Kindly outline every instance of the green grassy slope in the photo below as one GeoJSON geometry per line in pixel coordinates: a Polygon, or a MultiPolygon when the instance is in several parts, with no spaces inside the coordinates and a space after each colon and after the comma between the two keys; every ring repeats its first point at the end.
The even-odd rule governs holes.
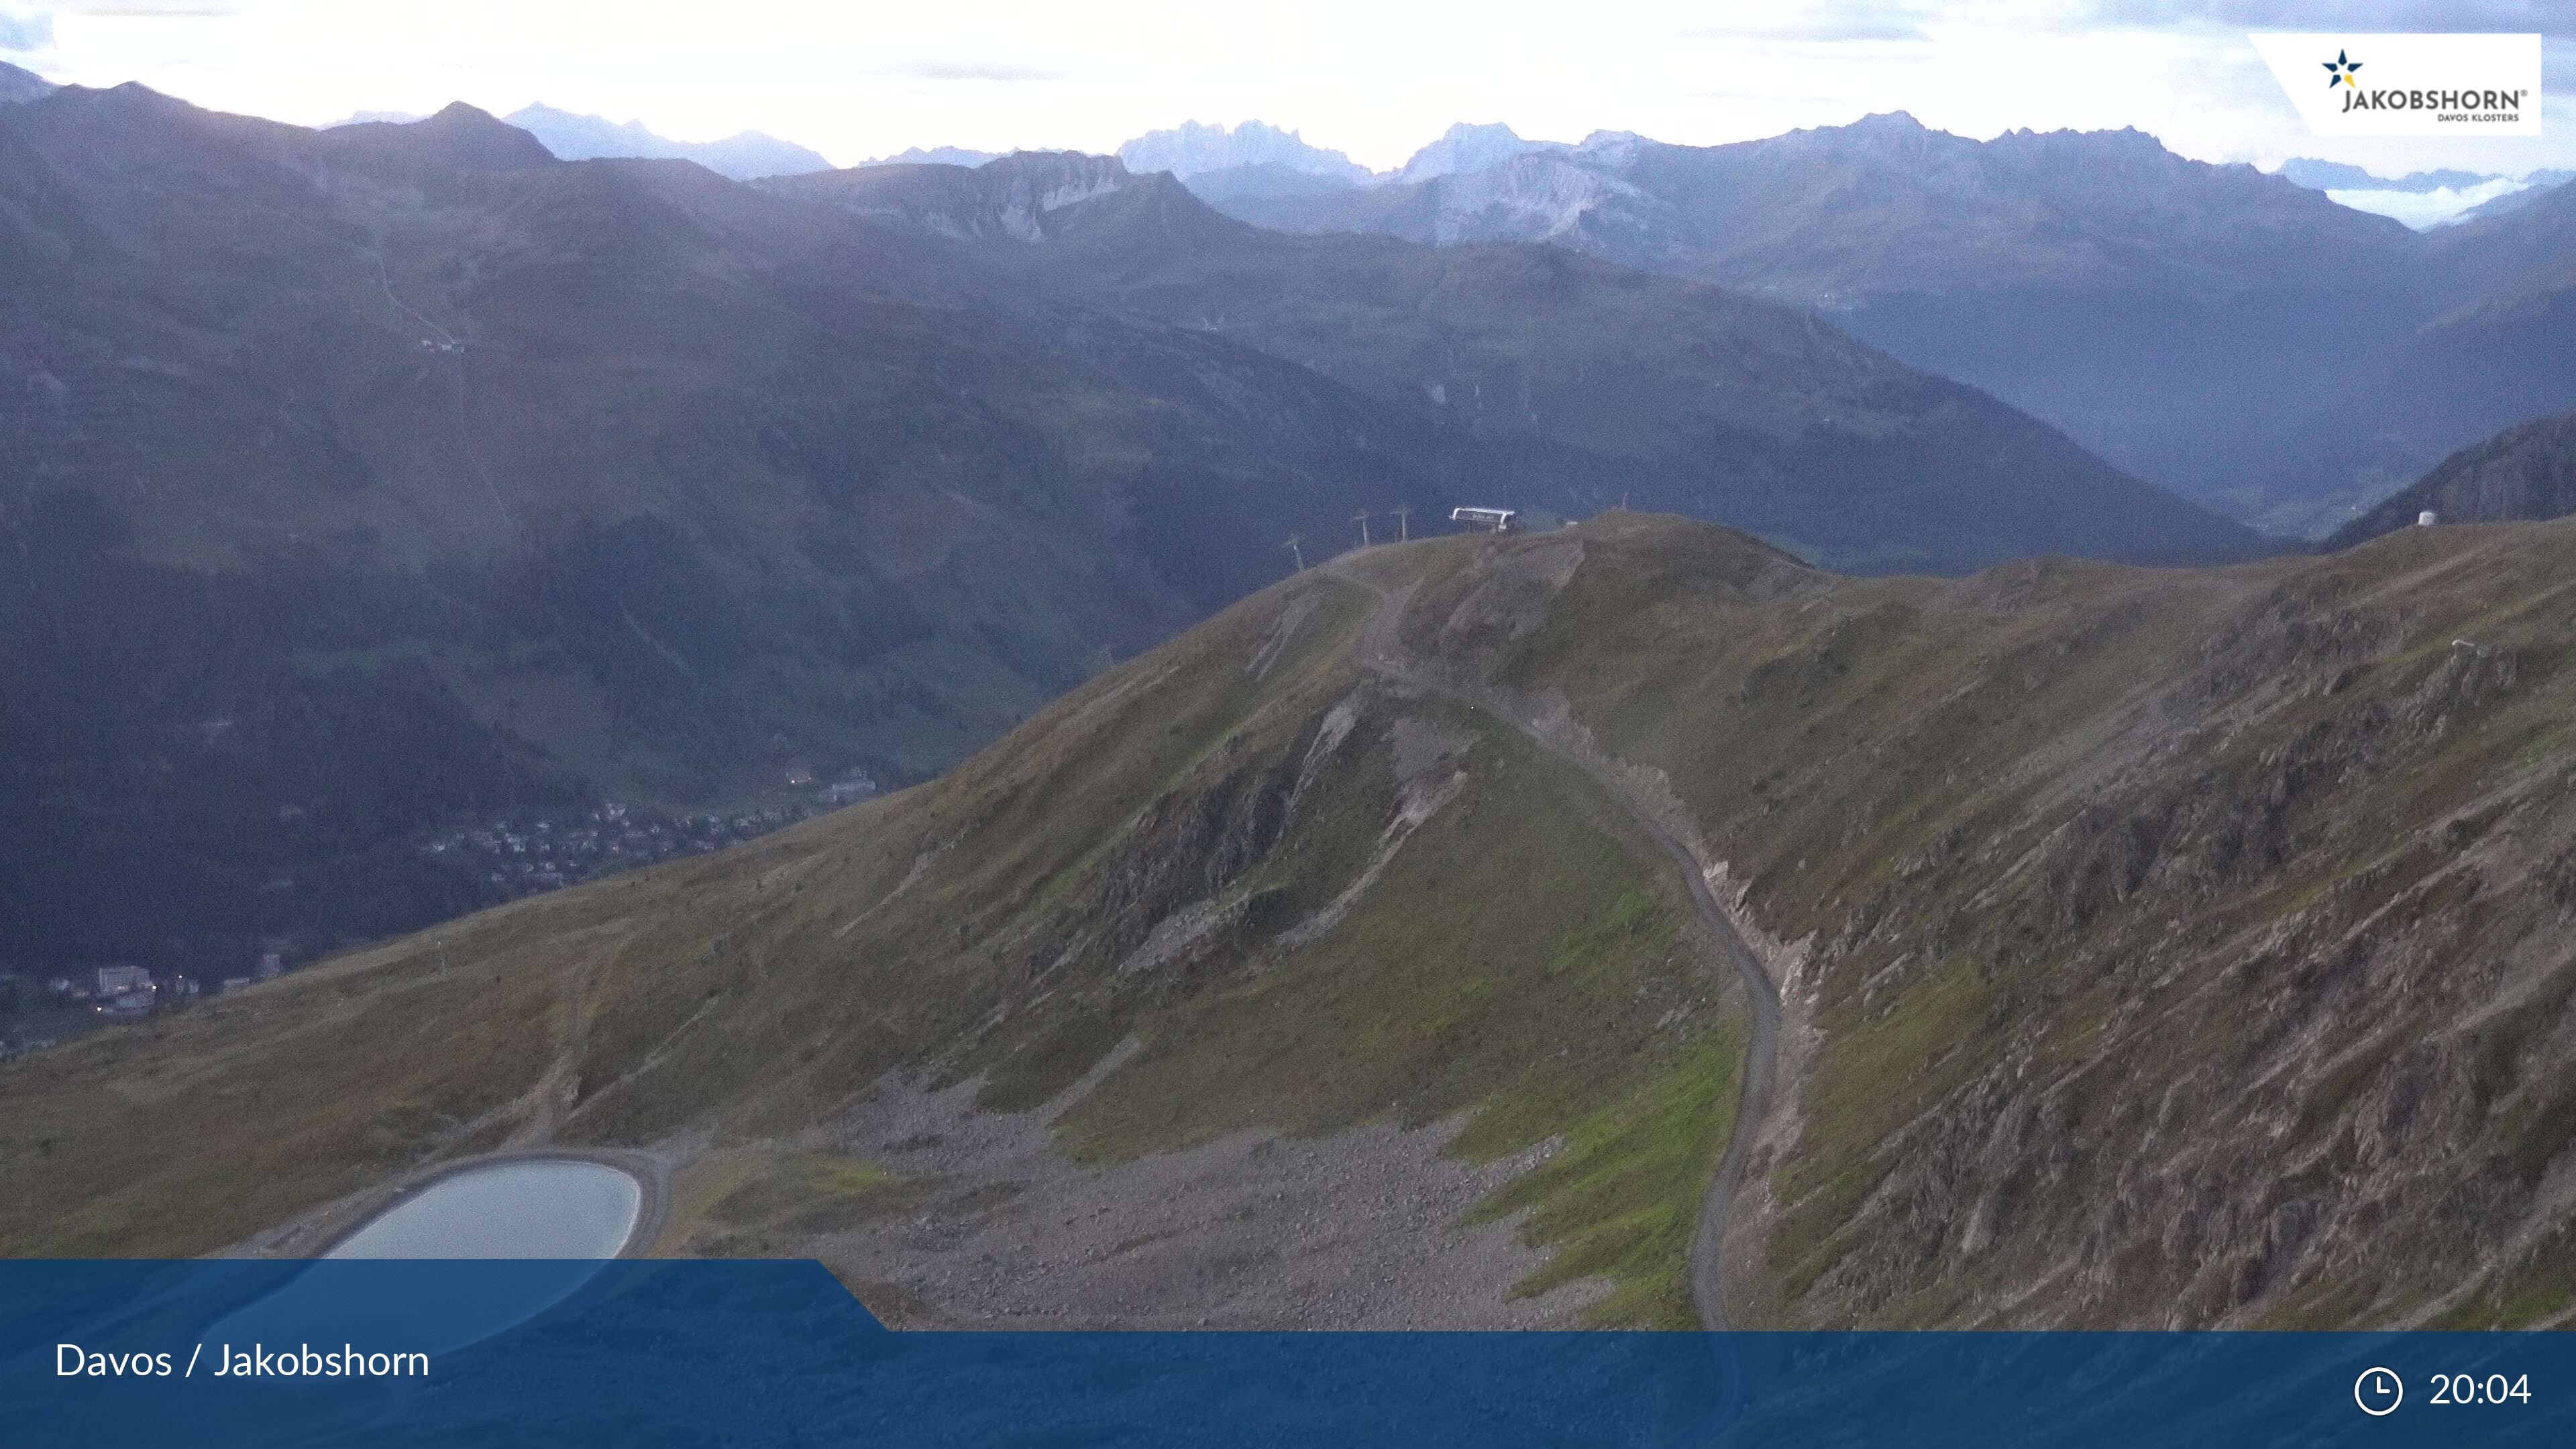
{"type": "MultiPolygon", "coordinates": [[[[2185,572],[2042,560],[1959,580],[1835,578],[1722,529],[1617,514],[1559,535],[1441,540],[1371,554],[1370,575],[1409,592],[1404,646],[1507,711],[1559,718],[1669,797],[1783,982],[1782,1082],[1730,1240],[1729,1314],[1744,1324],[2479,1324],[2559,1321],[2570,1309],[2569,1112],[2556,1069],[2576,1031],[2576,891],[2567,524],[2415,531],[2331,557],[2185,572]]],[[[445,975],[431,941],[404,940],[167,1021],[0,1067],[0,1243],[17,1252],[203,1251],[397,1172],[510,1142],[653,1146],[679,1164],[673,1251],[822,1252],[874,1215],[933,1213],[941,1185],[826,1152],[833,1124],[891,1071],[977,1084],[987,1110],[1019,1111],[1097,1077],[1051,1128],[1057,1151],[1099,1169],[1259,1127],[1312,1136],[1363,1123],[1467,1121],[1452,1150],[1485,1161],[1551,1142],[1555,1152],[1472,1208],[1554,1251],[1525,1288],[1603,1275],[1602,1322],[1683,1323],[1691,1221],[1730,1132],[1747,1019],[1656,849],[1577,772],[1493,718],[1362,674],[1350,653],[1369,595],[1321,572],[1281,584],[1077,690],[941,781],[715,856],[458,922],[445,975]]]]}
{"type": "Polygon", "coordinates": [[[1566,1251],[1552,1277],[1609,1276],[1601,1321],[1677,1325],[1692,1321],[1681,1267],[1699,1200],[1729,1133],[1743,1024],[1733,981],[1709,969],[1677,880],[1593,787],[1490,722],[1365,681],[1348,657],[1368,597],[1355,586],[1310,573],[1090,682],[942,780],[717,857],[528,901],[442,928],[449,971],[429,938],[399,941],[131,1033],[109,1033],[0,1069],[7,1118],[0,1237],[16,1253],[192,1253],[230,1242],[351,1189],[428,1161],[534,1139],[611,1145],[700,1140],[681,1175],[682,1237],[697,1251],[829,1252],[817,1233],[893,1190],[880,1172],[787,1149],[893,1068],[981,1079],[991,1108],[1035,1106],[1132,1037],[1136,1053],[1059,1125],[1061,1148],[1086,1162],[1115,1162],[1251,1127],[1314,1135],[1372,1122],[1469,1121],[1453,1150],[1485,1162],[1564,1136],[1570,1147],[1489,1211],[1533,1210],[1524,1231],[1566,1251]],[[1198,910],[1210,928],[1175,947],[1163,923],[1198,910]]]}

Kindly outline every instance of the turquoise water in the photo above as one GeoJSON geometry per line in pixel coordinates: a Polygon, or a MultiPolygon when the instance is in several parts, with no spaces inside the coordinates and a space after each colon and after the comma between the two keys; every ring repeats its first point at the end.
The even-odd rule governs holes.
{"type": "Polygon", "coordinates": [[[531,1159],[475,1168],[440,1179],[390,1207],[323,1255],[328,1258],[608,1259],[621,1252],[638,1219],[642,1201],[640,1185],[629,1173],[597,1163],[568,1159],[531,1159]]]}

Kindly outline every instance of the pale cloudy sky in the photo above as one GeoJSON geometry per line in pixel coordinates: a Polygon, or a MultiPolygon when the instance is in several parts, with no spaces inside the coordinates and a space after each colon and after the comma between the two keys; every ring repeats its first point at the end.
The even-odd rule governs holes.
{"type": "Polygon", "coordinates": [[[1570,140],[1603,128],[1704,145],[1905,108],[1928,124],[1982,138],[2016,127],[2140,127],[2187,156],[2273,165],[2295,153],[2356,162],[2386,173],[2440,164],[2511,173],[2576,163],[2576,0],[1812,0],[1734,5],[1663,0],[1305,0],[1285,6],[1194,0],[815,2],[808,0],[435,0],[0,0],[0,57],[64,82],[103,86],[133,79],[200,104],[312,124],[362,110],[427,111],[459,98],[501,113],[538,99],[696,140],[754,128],[808,144],[842,164],[916,145],[1109,149],[1130,135],[1187,120],[1270,119],[1375,167],[1391,167],[1454,120],[1506,120],[1525,135],[1570,140]],[[2249,29],[2490,30],[2546,32],[2547,135],[2537,139],[2329,141],[2309,136],[2244,37],[2249,29]]]}

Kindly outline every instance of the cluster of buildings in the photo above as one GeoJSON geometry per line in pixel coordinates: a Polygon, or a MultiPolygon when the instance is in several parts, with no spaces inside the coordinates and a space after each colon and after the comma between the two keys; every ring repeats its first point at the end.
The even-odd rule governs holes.
{"type": "Polygon", "coordinates": [[[433,838],[420,848],[425,855],[462,861],[493,886],[514,897],[550,891],[629,868],[717,850],[881,793],[878,784],[862,770],[819,785],[802,770],[789,772],[783,798],[759,808],[727,814],[706,813],[670,816],[611,803],[574,818],[532,817],[506,818],[433,838]]]}
{"type": "MultiPolygon", "coordinates": [[[[144,1019],[157,1012],[184,1006],[206,992],[205,983],[195,976],[174,972],[156,972],[131,963],[91,967],[72,974],[44,977],[20,973],[0,973],[0,1060],[41,1049],[99,1026],[144,1019]]],[[[271,943],[256,968],[242,975],[223,978],[215,990],[234,990],[283,974],[283,943],[271,943]]]]}

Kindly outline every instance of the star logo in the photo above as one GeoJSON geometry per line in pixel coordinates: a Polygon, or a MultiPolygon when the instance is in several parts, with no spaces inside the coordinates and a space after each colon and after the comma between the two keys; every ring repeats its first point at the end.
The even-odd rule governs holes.
{"type": "Polygon", "coordinates": [[[2339,50],[2337,60],[2324,63],[2324,67],[2329,73],[2329,89],[2339,84],[2358,89],[2354,74],[2362,67],[2361,63],[2349,61],[2346,53],[2339,50]]]}

